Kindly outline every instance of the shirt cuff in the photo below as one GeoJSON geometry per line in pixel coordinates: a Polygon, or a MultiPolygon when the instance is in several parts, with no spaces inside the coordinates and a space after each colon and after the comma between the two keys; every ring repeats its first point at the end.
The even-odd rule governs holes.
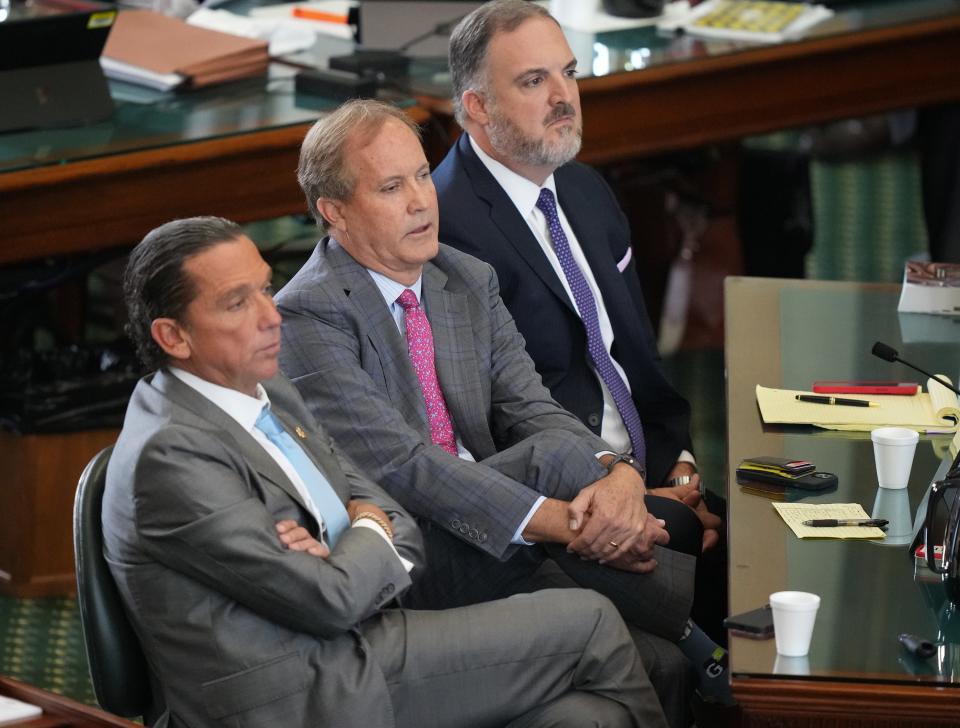
{"type": "Polygon", "coordinates": [[[524,539],[522,534],[526,526],[540,506],[546,500],[546,496],[541,495],[537,499],[526,516],[521,522],[516,530],[511,542],[513,544],[531,546],[535,544],[524,539]]]}
{"type": "Polygon", "coordinates": [[[696,462],[695,458],[692,453],[686,450],[682,450],[677,459],[677,462],[682,462],[691,464],[696,470],[696,462]]]}
{"type": "Polygon", "coordinates": [[[382,527],[369,518],[359,518],[350,526],[353,528],[368,528],[375,531],[385,540],[399,560],[406,571],[409,573],[415,565],[412,562],[399,555],[392,541],[382,527]]]}

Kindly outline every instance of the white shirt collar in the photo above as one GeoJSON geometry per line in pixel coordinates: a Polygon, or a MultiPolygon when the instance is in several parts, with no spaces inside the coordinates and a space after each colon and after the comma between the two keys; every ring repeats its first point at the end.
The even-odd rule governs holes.
{"type": "Polygon", "coordinates": [[[240,424],[245,430],[252,431],[265,405],[269,406],[270,402],[267,393],[261,385],[257,383],[257,397],[252,397],[241,392],[215,384],[199,377],[185,370],[172,366],[168,366],[169,372],[185,384],[192,388],[221,409],[240,424]]]}
{"type": "Polygon", "coordinates": [[[380,273],[370,269],[366,269],[389,307],[391,307],[396,303],[396,299],[408,288],[414,291],[418,301],[421,301],[422,279],[422,273],[412,285],[408,286],[399,283],[380,273]]]}
{"type": "Polygon", "coordinates": [[[531,214],[535,207],[542,188],[550,189],[556,199],[556,192],[555,179],[553,173],[549,176],[541,187],[510,169],[484,152],[472,137],[468,137],[469,142],[480,160],[497,181],[525,219],[531,214]]]}

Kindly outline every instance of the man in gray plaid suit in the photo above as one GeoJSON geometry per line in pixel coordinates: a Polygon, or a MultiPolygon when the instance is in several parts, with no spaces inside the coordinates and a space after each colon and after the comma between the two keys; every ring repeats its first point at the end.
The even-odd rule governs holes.
{"type": "MultiPolygon", "coordinates": [[[[546,586],[580,585],[594,588],[611,598],[629,623],[664,639],[638,636],[638,644],[669,718],[684,711],[687,666],[671,644],[687,634],[696,558],[663,546],[671,539],[664,522],[648,513],[642,474],[555,402],[544,387],[499,296],[495,274],[489,265],[437,242],[438,212],[435,192],[416,128],[401,111],[374,101],[354,101],[316,123],[302,145],[298,175],[312,213],[327,232],[306,264],[275,297],[283,317],[281,366],[342,449],[419,520],[425,536],[428,568],[407,596],[406,605],[434,609],[474,603],[546,586]]],[[[654,498],[678,509],[664,516],[672,524],[694,516],[683,504],[654,498]]],[[[697,552],[700,535],[691,538],[697,552]]]]}

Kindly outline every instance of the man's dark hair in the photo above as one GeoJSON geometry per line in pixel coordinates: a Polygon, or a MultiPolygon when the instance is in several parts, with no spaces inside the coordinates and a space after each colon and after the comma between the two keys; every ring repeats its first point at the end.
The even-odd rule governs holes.
{"type": "Polygon", "coordinates": [[[491,40],[498,32],[511,32],[530,18],[545,18],[557,22],[545,8],[527,0],[493,0],[479,7],[464,18],[452,31],[449,43],[448,58],[453,90],[452,98],[455,117],[462,127],[466,117],[462,104],[463,93],[471,88],[480,91],[486,90],[486,53],[491,40]]]}
{"type": "Polygon", "coordinates": [[[145,366],[153,370],[166,363],[167,356],[151,336],[151,323],[158,318],[181,320],[186,308],[197,294],[193,281],[182,267],[186,260],[218,244],[235,240],[244,234],[242,228],[234,222],[218,217],[205,216],[173,220],[154,229],[131,251],[123,278],[123,288],[128,318],[125,331],[136,346],[138,355],[145,366]]]}

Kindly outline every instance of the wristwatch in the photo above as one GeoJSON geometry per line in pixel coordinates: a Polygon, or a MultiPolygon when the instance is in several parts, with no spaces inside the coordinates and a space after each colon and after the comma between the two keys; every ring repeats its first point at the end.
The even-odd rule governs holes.
{"type": "Polygon", "coordinates": [[[628,453],[620,453],[615,455],[605,466],[607,470],[611,473],[615,465],[622,462],[627,464],[634,468],[641,476],[646,481],[646,471],[640,464],[635,457],[628,453]]]}

